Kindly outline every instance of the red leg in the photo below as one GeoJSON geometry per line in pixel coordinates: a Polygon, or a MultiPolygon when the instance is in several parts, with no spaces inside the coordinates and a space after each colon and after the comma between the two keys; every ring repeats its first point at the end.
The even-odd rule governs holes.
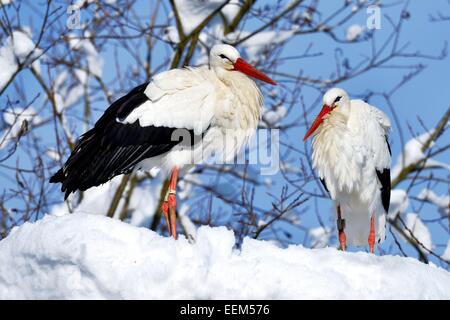
{"type": "Polygon", "coordinates": [[[168,229],[170,235],[177,239],[176,224],[176,190],[179,170],[175,166],[172,170],[170,177],[168,189],[164,201],[162,205],[162,211],[164,215],[168,229]]]}
{"type": "Polygon", "coordinates": [[[375,229],[374,225],[375,221],[374,220],[374,216],[372,216],[370,220],[370,231],[368,239],[368,241],[370,249],[370,253],[374,253],[375,239],[375,229]]]}
{"type": "Polygon", "coordinates": [[[163,203],[161,209],[164,216],[167,227],[168,227],[169,235],[171,235],[171,232],[169,218],[169,213],[168,198],[168,194],[167,192],[163,203]]]}
{"type": "Polygon", "coordinates": [[[346,236],[344,231],[345,227],[345,219],[342,219],[341,214],[341,209],[339,204],[337,207],[337,216],[338,214],[337,224],[338,234],[340,245],[339,249],[343,251],[347,250],[346,249],[346,236]]]}

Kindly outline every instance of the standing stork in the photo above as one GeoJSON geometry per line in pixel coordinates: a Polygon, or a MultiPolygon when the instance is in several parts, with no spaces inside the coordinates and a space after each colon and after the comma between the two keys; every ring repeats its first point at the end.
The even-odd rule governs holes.
{"type": "Polygon", "coordinates": [[[391,124],[389,118],[380,110],[361,100],[349,100],[348,94],[343,90],[336,87],[326,92],[323,98],[323,108],[304,137],[304,141],[314,133],[312,145],[313,151],[312,157],[313,165],[324,187],[329,193],[335,204],[337,215],[337,227],[339,235],[340,248],[345,251],[347,243],[347,235],[350,244],[361,246],[368,241],[371,253],[374,252],[375,241],[379,242],[385,239],[385,230],[386,214],[389,208],[391,187],[390,174],[391,151],[388,141],[388,135],[391,124]]]}
{"type": "Polygon", "coordinates": [[[232,159],[255,131],[259,121],[263,104],[263,97],[258,87],[250,76],[276,86],[273,80],[244,61],[234,47],[219,43],[210,50],[210,67],[175,69],[158,74],[151,81],[138,86],[112,104],[97,121],[93,128],[82,135],[64,166],[49,181],[53,183],[62,183],[61,191],[65,192],[65,200],[70,193],[100,185],[121,174],[128,174],[138,169],[147,170],[157,166],[170,175],[168,190],[161,208],[168,226],[169,234],[176,238],[176,187],[180,169],[192,168],[194,162],[206,155],[222,154],[224,162],[232,159]]]}

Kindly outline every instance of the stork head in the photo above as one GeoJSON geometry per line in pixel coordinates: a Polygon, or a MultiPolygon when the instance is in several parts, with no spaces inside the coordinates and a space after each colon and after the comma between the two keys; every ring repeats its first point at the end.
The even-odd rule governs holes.
{"type": "Polygon", "coordinates": [[[327,105],[333,108],[333,109],[337,107],[345,104],[348,103],[349,99],[348,95],[346,91],[340,88],[332,88],[327,91],[323,97],[323,105],[327,105]]]}
{"type": "Polygon", "coordinates": [[[223,72],[240,72],[246,75],[260,80],[273,85],[276,85],[275,81],[249,64],[241,58],[239,52],[233,47],[229,45],[225,44],[218,44],[213,46],[210,52],[210,66],[216,73],[219,77],[225,73],[223,72]]]}
{"type": "Polygon", "coordinates": [[[323,107],[321,111],[314,121],[310,128],[305,135],[303,140],[306,141],[310,135],[314,133],[318,127],[319,127],[326,117],[330,116],[336,108],[341,108],[349,104],[349,99],[348,95],[345,90],[338,88],[333,88],[328,90],[323,97],[323,107]]]}

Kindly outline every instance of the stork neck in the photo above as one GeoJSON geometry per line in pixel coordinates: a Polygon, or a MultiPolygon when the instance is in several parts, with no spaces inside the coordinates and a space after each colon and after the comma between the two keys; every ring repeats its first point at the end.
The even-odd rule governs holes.
{"type": "Polygon", "coordinates": [[[227,70],[222,67],[214,66],[210,69],[216,74],[217,78],[223,82],[227,85],[231,85],[229,84],[233,81],[238,81],[235,76],[237,72],[231,70],[227,70]]]}
{"type": "Polygon", "coordinates": [[[221,91],[227,93],[226,95],[228,100],[232,101],[233,106],[230,110],[229,108],[217,110],[218,113],[222,115],[224,119],[234,119],[236,120],[231,120],[234,124],[243,129],[256,128],[260,118],[263,105],[263,98],[261,92],[255,82],[250,78],[244,74],[238,71],[230,71],[217,68],[214,71],[220,83],[221,91]]]}
{"type": "Polygon", "coordinates": [[[348,101],[348,103],[342,103],[339,107],[334,110],[334,114],[335,113],[339,114],[340,118],[346,120],[347,122],[349,118],[351,113],[351,105],[348,101]]]}

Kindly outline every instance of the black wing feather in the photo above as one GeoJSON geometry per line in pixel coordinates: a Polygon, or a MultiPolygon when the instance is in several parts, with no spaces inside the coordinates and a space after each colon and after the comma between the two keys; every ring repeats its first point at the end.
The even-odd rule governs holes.
{"type": "Polygon", "coordinates": [[[391,147],[389,143],[388,138],[389,137],[385,136],[385,140],[387,144],[388,149],[390,156],[392,156],[391,147]]]}
{"type": "MultiPolygon", "coordinates": [[[[381,198],[383,206],[387,214],[389,208],[391,192],[391,184],[390,169],[386,168],[382,171],[376,170],[376,173],[379,180],[382,186],[380,190],[381,192],[381,198]]],[[[385,136],[385,139],[390,156],[391,154],[392,156],[391,148],[387,136],[385,136]]]]}
{"type": "Polygon", "coordinates": [[[327,187],[324,179],[320,178],[320,180],[323,186],[328,193],[329,193],[329,191],[327,187]]]}
{"type": "MultiPolygon", "coordinates": [[[[144,159],[157,156],[167,152],[180,142],[172,140],[172,133],[178,128],[148,126],[142,128],[137,121],[131,124],[121,124],[117,119],[123,119],[133,110],[149,99],[144,93],[148,83],[144,83],[116,101],[108,108],[96,123],[94,127],[81,136],[66,163],[55,175],[51,177],[50,182],[55,183],[62,182],[61,190],[65,193],[65,199],[71,193],[77,190],[86,190],[93,186],[97,186],[106,182],[117,175],[130,173],[137,164],[144,159]]],[[[189,129],[191,137],[193,132],[189,129]]]]}
{"type": "Polygon", "coordinates": [[[391,184],[390,169],[386,168],[382,171],[376,170],[376,173],[379,180],[382,186],[380,189],[381,193],[381,196],[382,204],[386,212],[386,214],[389,210],[390,199],[391,193],[391,184]]]}

